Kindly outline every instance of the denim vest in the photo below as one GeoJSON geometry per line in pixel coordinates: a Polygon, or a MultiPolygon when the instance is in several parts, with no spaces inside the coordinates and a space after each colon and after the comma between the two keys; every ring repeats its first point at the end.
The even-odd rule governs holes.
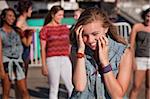
{"type": "Polygon", "coordinates": [[[12,32],[7,34],[8,33],[5,33],[1,27],[0,29],[0,35],[2,39],[2,48],[3,56],[5,56],[15,58],[19,58],[21,55],[22,57],[23,49],[21,41],[19,34],[15,33],[17,32],[13,30],[12,32]]]}
{"type": "MultiPolygon", "coordinates": [[[[85,61],[87,77],[87,82],[85,90],[83,92],[79,92],[74,89],[72,94],[71,99],[111,99],[111,98],[108,93],[107,89],[105,88],[104,81],[102,75],[103,74],[97,73],[93,73],[97,70],[98,66],[98,65],[95,60],[93,55],[94,55],[93,51],[89,48],[86,48],[85,52],[86,56],[85,61]]],[[[112,70],[115,76],[118,74],[118,67],[121,59],[121,55],[122,56],[124,52],[127,47],[127,46],[120,43],[117,43],[117,42],[113,40],[109,37],[108,40],[109,38],[109,61],[112,67],[112,70]]]]}
{"type": "Polygon", "coordinates": [[[25,75],[21,65],[18,63],[23,63],[22,57],[23,49],[21,40],[19,34],[17,34],[14,30],[10,33],[8,34],[4,33],[6,32],[1,29],[3,28],[0,28],[0,36],[2,40],[2,48],[3,58],[2,56],[3,60],[2,58],[3,63],[8,63],[8,71],[9,79],[12,80],[16,80],[14,79],[20,80],[25,78],[25,75]],[[16,73],[15,75],[14,70],[13,68],[15,64],[16,68],[16,73]]]}

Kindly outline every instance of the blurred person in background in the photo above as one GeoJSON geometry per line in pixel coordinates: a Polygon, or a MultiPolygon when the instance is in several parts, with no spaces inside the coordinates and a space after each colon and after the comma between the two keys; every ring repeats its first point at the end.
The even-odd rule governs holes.
{"type": "Polygon", "coordinates": [[[26,81],[25,76],[24,63],[22,59],[23,48],[22,43],[26,45],[27,43],[23,40],[24,38],[23,31],[15,26],[16,19],[16,15],[14,10],[10,8],[5,8],[7,9],[2,10],[1,16],[1,20],[0,37],[0,76],[2,79],[2,89],[3,93],[2,95],[2,99],[9,99],[9,95],[11,87],[12,80],[13,81],[15,81],[18,89],[20,91],[22,99],[29,99],[29,93],[28,93],[26,81]]]}
{"type": "Polygon", "coordinates": [[[143,20],[143,22],[141,23],[137,23],[133,26],[132,31],[130,37],[130,41],[131,47],[135,57],[133,58],[135,58],[133,63],[134,67],[134,73],[133,86],[130,93],[130,99],[137,99],[138,94],[140,91],[143,80],[146,79],[145,83],[146,91],[146,98],[144,99],[150,99],[150,8],[148,8],[148,9],[142,12],[141,16],[143,20]]]}
{"type": "Polygon", "coordinates": [[[81,14],[84,10],[85,9],[79,8],[74,11],[74,16],[73,16],[76,21],[77,21],[81,14]]]}
{"type": "Polygon", "coordinates": [[[72,81],[72,68],[71,63],[69,57],[70,52],[69,51],[70,48],[69,35],[70,32],[66,25],[62,25],[61,22],[64,16],[64,11],[62,7],[60,6],[53,6],[50,10],[48,14],[45,19],[44,26],[41,30],[40,33],[41,50],[42,62],[42,73],[44,76],[48,76],[49,84],[49,89],[50,87],[49,94],[49,99],[58,99],[58,93],[60,78],[61,77],[64,82],[65,85],[67,90],[68,90],[68,96],[70,97],[73,88],[72,81]]]}
{"type": "MultiPolygon", "coordinates": [[[[85,9],[79,8],[75,10],[74,9],[73,17],[76,23],[76,21],[77,21],[81,14],[84,10],[85,9]]],[[[72,31],[74,29],[75,23],[71,26],[70,30],[72,31]]]]}
{"type": "Polygon", "coordinates": [[[23,49],[23,54],[22,56],[25,63],[25,72],[26,76],[27,76],[29,61],[30,63],[30,46],[32,42],[33,36],[32,34],[36,31],[35,30],[28,26],[27,23],[27,18],[30,17],[31,17],[32,11],[32,2],[29,0],[20,0],[18,3],[18,5],[16,5],[16,8],[19,13],[19,17],[18,17],[16,25],[21,29],[24,31],[24,36],[25,36],[24,40],[29,43],[27,44],[29,45],[24,45],[23,43],[24,51],[23,49]]]}
{"type": "MultiPolygon", "coordinates": [[[[16,25],[23,31],[24,31],[23,34],[24,32],[24,36],[23,40],[28,43],[26,44],[27,45],[23,44],[23,52],[22,57],[25,64],[25,75],[27,79],[28,67],[30,60],[30,46],[32,42],[33,36],[34,31],[35,33],[34,29],[30,28],[27,24],[27,18],[30,17],[31,17],[32,11],[32,2],[29,0],[20,0],[16,6],[15,7],[19,13],[19,17],[18,17],[16,25]]],[[[18,88],[14,88],[16,89],[15,91],[17,92],[15,92],[17,99],[20,99],[21,97],[19,93],[20,93],[18,89],[17,91],[18,88]]]]}

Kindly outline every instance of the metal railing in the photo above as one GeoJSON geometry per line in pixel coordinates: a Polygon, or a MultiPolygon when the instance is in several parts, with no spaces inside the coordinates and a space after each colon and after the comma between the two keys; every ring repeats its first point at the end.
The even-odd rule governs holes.
{"type": "Polygon", "coordinates": [[[120,36],[124,37],[127,42],[129,42],[129,38],[131,31],[131,27],[129,23],[125,22],[118,22],[113,24],[117,27],[117,30],[120,36]]]}
{"type": "Polygon", "coordinates": [[[31,47],[30,52],[30,56],[31,64],[30,62],[29,66],[42,66],[41,57],[40,49],[41,51],[40,46],[40,42],[39,33],[42,27],[33,27],[36,31],[33,36],[33,41],[31,45],[30,44],[31,47]]]}

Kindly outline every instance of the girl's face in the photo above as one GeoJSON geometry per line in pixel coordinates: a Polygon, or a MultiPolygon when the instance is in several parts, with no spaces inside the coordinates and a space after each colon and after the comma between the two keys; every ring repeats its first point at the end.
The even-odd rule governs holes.
{"type": "Polygon", "coordinates": [[[58,24],[60,24],[62,19],[63,19],[64,15],[64,12],[65,11],[61,10],[59,11],[54,15],[53,20],[54,21],[58,24]]]}
{"type": "Polygon", "coordinates": [[[16,19],[14,12],[10,10],[9,12],[8,10],[4,19],[7,24],[9,25],[13,25],[16,19]]]}
{"type": "Polygon", "coordinates": [[[145,18],[147,25],[149,25],[150,27],[150,12],[146,14],[145,18]]]}
{"type": "Polygon", "coordinates": [[[103,35],[105,35],[105,37],[108,30],[108,28],[104,28],[101,23],[100,21],[93,21],[93,22],[86,25],[83,25],[83,40],[87,46],[89,46],[92,50],[96,50],[97,46],[97,41],[99,38],[100,37],[103,35]]]}
{"type": "Polygon", "coordinates": [[[27,12],[27,17],[31,17],[32,11],[32,7],[29,7],[28,11],[27,12]]]}

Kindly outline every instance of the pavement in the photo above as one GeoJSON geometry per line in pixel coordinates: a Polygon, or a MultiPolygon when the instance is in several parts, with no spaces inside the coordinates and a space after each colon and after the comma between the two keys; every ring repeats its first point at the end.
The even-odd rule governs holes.
{"type": "MultiPolygon", "coordinates": [[[[47,77],[44,77],[41,73],[40,67],[30,67],[29,69],[27,81],[28,83],[27,82],[29,92],[31,99],[48,99],[49,92],[48,83],[47,77]]],[[[61,79],[60,84],[60,86],[58,96],[59,94],[59,99],[67,99],[67,92],[65,86],[61,83],[63,83],[61,79]]],[[[13,83],[11,89],[10,94],[10,98],[8,99],[16,99],[15,96],[14,85],[13,83]]],[[[2,92],[1,83],[0,86],[0,99],[3,99],[1,98],[2,92]]]]}
{"type": "MultiPolygon", "coordinates": [[[[28,88],[31,98],[32,99],[48,99],[49,88],[48,87],[48,81],[46,77],[42,76],[41,72],[40,67],[30,67],[29,69],[27,83],[28,81],[28,88]]],[[[62,80],[60,82],[59,92],[58,96],[59,94],[59,99],[67,99],[67,92],[62,80]]],[[[140,93],[138,97],[138,99],[144,99],[144,94],[145,96],[144,92],[145,88],[144,85],[144,81],[140,92],[140,93]]],[[[11,90],[10,95],[10,99],[16,99],[15,96],[14,90],[14,86],[13,84],[11,90]]],[[[131,81],[127,94],[128,97],[128,95],[132,85],[132,78],[131,81]]],[[[2,90],[0,86],[0,97],[2,94],[2,90]]],[[[2,99],[1,96],[0,99],[2,99]]],[[[1,83],[0,85],[1,87],[1,83]]]]}

